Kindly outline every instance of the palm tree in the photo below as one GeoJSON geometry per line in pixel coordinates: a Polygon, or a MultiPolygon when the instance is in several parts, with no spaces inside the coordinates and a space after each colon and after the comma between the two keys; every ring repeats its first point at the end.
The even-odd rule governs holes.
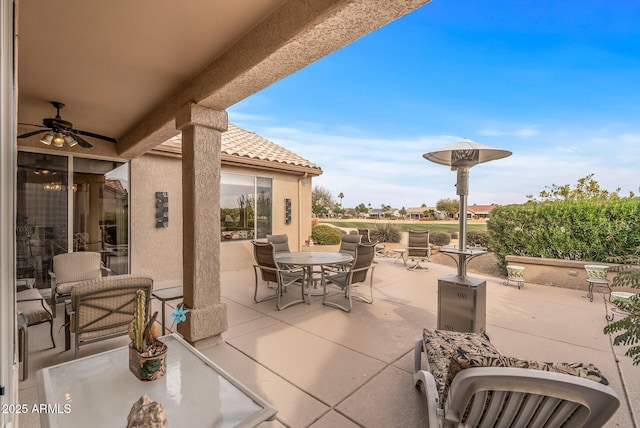
{"type": "Polygon", "coordinates": [[[338,197],[340,200],[340,205],[342,208],[342,201],[344,197],[344,195],[341,191],[338,196],[338,197]]]}

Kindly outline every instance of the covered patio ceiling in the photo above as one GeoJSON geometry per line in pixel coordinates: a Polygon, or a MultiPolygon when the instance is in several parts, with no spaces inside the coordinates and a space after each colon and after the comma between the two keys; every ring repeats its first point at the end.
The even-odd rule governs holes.
{"type": "MultiPolygon", "coordinates": [[[[57,0],[38,2],[18,1],[18,123],[42,124],[42,119],[54,117],[56,112],[49,101],[58,101],[65,104],[60,117],[73,123],[74,128],[118,138],[118,145],[89,138],[95,148],[82,152],[129,158],[137,157],[177,134],[174,122],[176,109],[188,103],[195,103],[218,110],[224,109],[330,53],[429,2],[429,0],[253,0],[249,1],[189,0],[178,2],[163,0],[84,2],[57,0]]],[[[38,137],[18,141],[22,145],[38,146],[38,137]]],[[[18,135],[38,128],[19,125],[18,135]]],[[[72,151],[83,150],[76,146],[72,151]]]]}

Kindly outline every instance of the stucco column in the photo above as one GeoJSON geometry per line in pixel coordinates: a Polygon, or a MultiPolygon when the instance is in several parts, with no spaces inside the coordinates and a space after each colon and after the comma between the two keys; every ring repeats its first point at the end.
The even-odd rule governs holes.
{"type": "Polygon", "coordinates": [[[178,330],[188,342],[200,347],[220,340],[220,334],[228,329],[226,305],[221,301],[220,280],[220,180],[221,136],[228,126],[228,116],[226,111],[217,111],[190,103],[176,113],[176,127],[182,131],[182,193],[183,215],[183,269],[184,305],[190,311],[185,322],[178,324],[178,330]]]}

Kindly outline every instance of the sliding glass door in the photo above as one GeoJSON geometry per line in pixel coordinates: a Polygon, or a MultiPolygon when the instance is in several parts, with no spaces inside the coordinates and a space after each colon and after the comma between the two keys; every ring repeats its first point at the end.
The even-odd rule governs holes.
{"type": "Polygon", "coordinates": [[[127,163],[27,152],[18,152],[16,207],[16,255],[17,277],[23,285],[47,288],[49,282],[47,273],[52,267],[52,258],[57,254],[76,251],[91,251],[100,252],[104,263],[117,273],[128,273],[128,200],[129,184],[127,163]]]}
{"type": "Polygon", "coordinates": [[[16,203],[16,257],[17,279],[22,279],[25,285],[30,287],[36,285],[40,287],[47,284],[47,272],[50,268],[53,255],[68,251],[68,157],[60,156],[19,152],[18,157],[16,203]]]}
{"type": "Polygon", "coordinates": [[[82,158],[75,158],[73,165],[74,174],[73,187],[73,251],[95,251],[101,253],[104,264],[118,274],[128,273],[128,197],[129,193],[128,176],[128,165],[120,162],[98,160],[82,158]]]}

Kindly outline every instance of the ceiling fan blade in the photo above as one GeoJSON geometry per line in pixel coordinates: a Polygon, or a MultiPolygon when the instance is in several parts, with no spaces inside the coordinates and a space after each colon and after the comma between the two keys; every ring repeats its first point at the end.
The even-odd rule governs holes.
{"type": "Polygon", "coordinates": [[[18,125],[27,126],[31,126],[43,128],[47,128],[48,129],[49,127],[42,125],[37,124],[25,123],[18,122],[18,125]]]}
{"type": "Polygon", "coordinates": [[[83,148],[89,148],[94,147],[89,142],[82,138],[77,134],[75,134],[74,133],[73,138],[79,143],[77,144],[83,148]]]}
{"type": "Polygon", "coordinates": [[[25,138],[41,133],[47,132],[48,129],[42,129],[44,130],[39,130],[30,132],[17,136],[17,138],[25,138]]]}
{"type": "Polygon", "coordinates": [[[86,131],[78,130],[74,129],[70,131],[77,135],[79,135],[78,134],[94,138],[103,140],[114,143],[118,143],[118,140],[114,138],[105,136],[98,134],[93,133],[86,131]]]}

